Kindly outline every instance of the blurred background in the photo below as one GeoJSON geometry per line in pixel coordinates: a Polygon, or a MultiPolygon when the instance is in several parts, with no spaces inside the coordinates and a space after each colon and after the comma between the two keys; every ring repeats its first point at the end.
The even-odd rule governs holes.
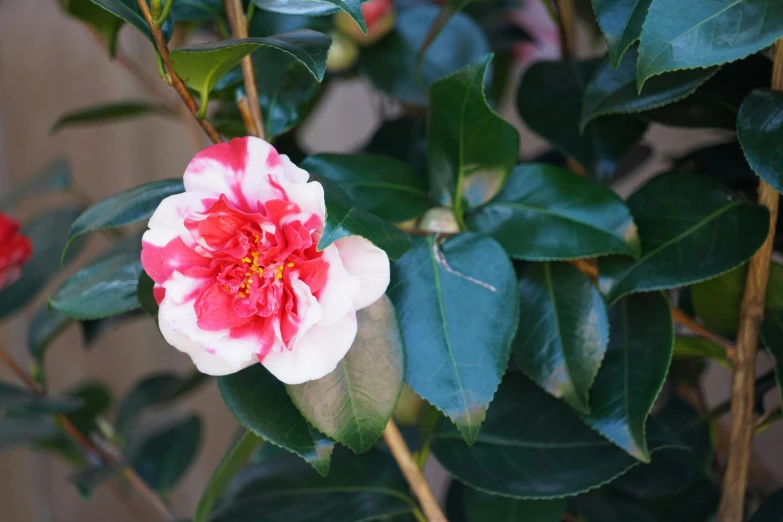
{"type": "MultiPolygon", "coordinates": [[[[145,182],[180,176],[197,147],[188,126],[175,119],[153,116],[122,123],[71,129],[50,136],[51,125],[65,112],[109,101],[149,99],[138,81],[108,59],[104,50],[81,24],[63,14],[55,0],[0,0],[0,196],[58,156],[67,158],[83,196],[94,201],[145,182]]],[[[0,453],[0,522],[68,522],[102,520],[117,522],[140,520],[103,485],[86,501],[68,480],[69,468],[57,459],[20,448],[0,453]]],[[[107,383],[115,397],[121,397],[140,376],[154,370],[191,370],[189,358],[165,344],[150,320],[127,323],[85,350],[78,329],[73,327],[53,345],[47,360],[49,386],[54,392],[95,377],[107,383]]],[[[394,113],[395,107],[360,79],[333,80],[317,109],[299,135],[306,152],[351,151],[363,145],[384,117],[394,113]]],[[[178,406],[183,410],[197,410],[205,422],[199,458],[170,496],[175,513],[189,516],[237,426],[220,399],[213,381],[178,406]]],[[[638,173],[614,187],[622,196],[668,164],[671,158],[700,144],[721,141],[720,133],[651,127],[645,141],[654,144],[652,156],[638,173]]],[[[756,480],[783,482],[783,423],[778,423],[755,439],[756,480]]],[[[530,60],[557,56],[557,46],[547,42],[558,35],[537,0],[529,0],[524,14],[544,40],[539,46],[529,45],[518,53],[520,71],[530,60]]],[[[0,327],[0,343],[22,361],[27,360],[25,335],[34,310],[43,303],[41,299],[0,327]]],[[[120,47],[157,81],[155,58],[150,45],[131,29],[120,32],[120,47]]],[[[509,99],[500,101],[500,114],[520,127],[524,156],[533,157],[543,149],[543,142],[524,129],[509,99]]],[[[717,366],[708,372],[706,394],[711,406],[729,397],[729,373],[717,366]]],[[[96,234],[81,256],[88,259],[108,243],[96,234]]],[[[759,371],[770,369],[766,351],[759,356],[759,371]]],[[[41,209],[26,207],[18,217],[23,218],[41,209]]],[[[427,471],[438,481],[437,465],[427,471]]],[[[4,368],[0,368],[0,378],[11,380],[4,368]]],[[[590,47],[589,37],[584,35],[582,49],[590,47]]],[[[200,147],[209,144],[201,136],[200,147]]]]}

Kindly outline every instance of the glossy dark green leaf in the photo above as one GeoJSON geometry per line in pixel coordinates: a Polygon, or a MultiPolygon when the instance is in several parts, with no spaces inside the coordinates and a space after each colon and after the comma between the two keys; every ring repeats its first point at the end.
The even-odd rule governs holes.
{"type": "Polygon", "coordinates": [[[594,384],[590,391],[590,411],[585,421],[612,442],[640,461],[650,462],[650,454],[645,436],[648,416],[664,384],[672,357],[674,330],[668,300],[660,293],[653,293],[630,295],[619,301],[609,310],[609,345],[594,384]]]}
{"type": "Polygon", "coordinates": [[[0,417],[0,451],[4,450],[16,445],[33,443],[56,435],[59,432],[52,418],[48,417],[9,416],[0,417]]]}
{"type": "Polygon", "coordinates": [[[585,275],[568,263],[547,263],[531,263],[521,275],[519,283],[520,303],[520,321],[514,345],[514,358],[521,370],[543,389],[553,396],[562,399],[578,411],[585,413],[590,411],[588,394],[604,357],[609,337],[609,325],[605,304],[599,292],[585,275]]]}
{"type": "Polygon", "coordinates": [[[640,139],[648,125],[633,115],[611,115],[592,122],[580,133],[580,117],[584,90],[600,60],[595,59],[578,62],[538,62],[528,69],[522,78],[517,95],[517,110],[530,129],[547,141],[560,153],[574,158],[599,180],[608,179],[616,169],[618,164],[640,139]]]}
{"type": "Polygon", "coordinates": [[[44,354],[49,344],[74,321],[56,310],[50,308],[45,304],[36,314],[29,325],[27,338],[28,350],[31,356],[36,360],[40,362],[43,360],[44,354]]]}
{"type": "Polygon", "coordinates": [[[650,513],[643,504],[614,493],[604,494],[596,493],[577,497],[573,502],[573,506],[580,521],[589,522],[658,522],[654,516],[650,513]]]}
{"type": "Polygon", "coordinates": [[[75,398],[67,397],[42,397],[22,388],[12,385],[6,383],[0,382],[0,410],[6,410],[18,413],[20,412],[30,414],[53,414],[69,412],[76,410],[82,405],[81,401],[75,398]]]}
{"type": "Polygon", "coordinates": [[[469,215],[467,220],[470,228],[491,236],[499,242],[512,257],[533,261],[578,258],[612,254],[625,254],[635,257],[639,255],[639,237],[630,212],[623,201],[612,190],[562,168],[551,165],[534,163],[516,166],[508,182],[494,199],[469,215]]]}
{"type": "Polygon", "coordinates": [[[85,348],[89,350],[95,343],[105,335],[115,332],[121,327],[133,321],[146,318],[144,312],[138,308],[115,316],[100,319],[79,321],[79,324],[85,348]]]}
{"type": "Polygon", "coordinates": [[[28,180],[12,190],[5,196],[0,199],[0,211],[5,212],[10,212],[17,204],[26,199],[33,196],[60,192],[70,186],[71,180],[71,174],[69,166],[67,162],[64,158],[57,158],[49,163],[28,180]]]}
{"type": "Polygon", "coordinates": [[[713,453],[710,432],[710,424],[700,419],[700,413],[682,399],[674,397],[659,410],[653,417],[686,444],[690,451],[669,451],[656,454],[651,463],[635,467],[612,484],[613,488],[629,496],[642,500],[660,501],[660,497],[671,496],[683,493],[707,477],[711,474],[713,453]]]}
{"type": "Polygon", "coordinates": [[[116,253],[83,268],[67,279],[49,299],[51,306],[69,317],[88,320],[114,316],[140,307],[137,292],[138,280],[142,269],[139,250],[116,253]]]}
{"type": "Polygon", "coordinates": [[[404,372],[404,348],[394,307],[387,297],[383,296],[373,304],[357,312],[358,332],[353,345],[334,371],[320,379],[297,385],[287,385],[287,391],[297,408],[314,427],[331,438],[347,446],[357,453],[367,452],[380,437],[394,411],[402,387],[404,372]]]}
{"type": "Polygon", "coordinates": [[[168,491],[180,480],[195,459],[200,445],[202,432],[202,422],[198,416],[192,415],[165,428],[157,430],[146,436],[141,442],[135,443],[131,442],[128,451],[128,459],[143,480],[157,491],[168,491]]]}
{"type": "Polygon", "coordinates": [[[669,173],[653,179],[632,195],[627,202],[639,230],[642,254],[637,261],[619,257],[603,258],[599,261],[599,288],[612,302],[629,293],[664,289],[682,286],[714,277],[741,264],[752,256],[766,238],[769,218],[766,209],[744,201],[714,181],[696,175],[669,173]]]}
{"type": "MultiPolygon", "coordinates": [[[[737,134],[747,160],[754,172],[763,180],[779,192],[783,191],[783,159],[780,155],[782,151],[781,144],[783,137],[783,94],[768,90],[754,90],[743,102],[740,108],[737,120],[737,134]]],[[[781,25],[783,25],[783,10],[781,15],[781,25]]]]}
{"type": "MultiPolygon", "coordinates": [[[[97,203],[89,208],[75,220],[71,226],[68,242],[69,246],[78,236],[91,232],[109,228],[115,228],[145,221],[152,215],[162,200],[169,196],[184,192],[183,180],[176,180],[172,179],[148,183],[113,195],[97,203]]],[[[67,246],[63,254],[67,251],[67,246]]]]}
{"type": "Polygon", "coordinates": [[[405,116],[386,121],[377,129],[365,147],[365,151],[369,153],[391,156],[404,162],[411,166],[418,174],[426,171],[426,123],[424,118],[415,118],[408,116],[405,116]]]}
{"type": "Polygon", "coordinates": [[[466,487],[463,493],[463,500],[467,522],[560,522],[566,507],[566,499],[538,500],[523,500],[492,495],[466,487]]]}
{"type": "Polygon", "coordinates": [[[317,248],[320,252],[334,242],[344,237],[355,235],[362,236],[386,252],[391,259],[398,259],[410,248],[411,242],[408,235],[388,221],[355,207],[346,194],[338,187],[330,182],[321,181],[325,191],[326,217],[323,234],[318,243],[317,248]]]}
{"type": "Polygon", "coordinates": [[[690,95],[701,85],[717,72],[718,67],[670,72],[651,79],[639,93],[636,86],[636,75],[638,52],[635,47],[627,51],[616,70],[608,57],[600,63],[585,90],[581,111],[580,124],[581,131],[594,119],[605,115],[629,113],[635,113],[663,106],[677,101],[690,95]]]}
{"type": "Polygon", "coordinates": [[[76,398],[82,402],[82,406],[74,411],[66,414],[66,417],[73,423],[76,428],[85,433],[97,428],[96,420],[98,416],[103,414],[108,410],[112,403],[113,398],[111,392],[105,384],[99,381],[94,380],[90,380],[85,382],[80,383],[74,387],[67,390],[68,396],[76,398]]]}
{"type": "Polygon", "coordinates": [[[678,0],[653,0],[642,28],[637,79],[640,87],[652,76],[669,71],[707,67],[737,60],[766,48],[783,35],[783,4],[766,0],[738,0],[699,2],[682,2],[678,0]]]}
{"type": "Polygon", "coordinates": [[[494,112],[488,104],[484,91],[484,82],[492,56],[489,55],[449,76],[433,83],[429,92],[429,107],[427,131],[427,158],[430,183],[434,195],[441,203],[453,205],[458,218],[462,218],[463,199],[471,206],[476,206],[487,201],[501,189],[517,160],[519,153],[519,134],[515,128],[494,112]]]}
{"type": "Polygon", "coordinates": [[[783,400],[783,316],[779,312],[768,315],[764,320],[761,329],[761,338],[764,345],[772,356],[775,362],[774,368],[778,389],[783,400]]]}
{"type": "Polygon", "coordinates": [[[127,394],[119,405],[115,426],[117,432],[122,434],[128,431],[141,412],[149,408],[165,406],[193,391],[206,381],[209,377],[195,370],[190,376],[184,376],[167,372],[153,374],[139,381],[127,394]]]}
{"type": "Polygon", "coordinates": [[[643,24],[652,0],[593,0],[593,6],[598,24],[605,36],[613,67],[617,67],[626,51],[638,40],[641,34],[643,24]]]}
{"type": "Polygon", "coordinates": [[[757,511],[750,520],[750,522],[779,522],[783,521],[783,489],[780,489],[765,499],[764,501],[757,511]]]}
{"type": "MultiPolygon", "coordinates": [[[[698,283],[690,287],[691,297],[695,313],[701,321],[711,329],[720,335],[731,337],[735,335],[739,326],[740,312],[740,305],[745,285],[748,269],[746,264],[712,279],[698,283]]],[[[765,310],[769,313],[783,313],[783,265],[776,263],[771,263],[765,299],[765,310]]]]}
{"type": "Polygon", "coordinates": [[[66,12],[70,15],[86,23],[94,28],[105,42],[110,56],[114,57],[116,53],[116,42],[119,31],[124,24],[124,20],[92,0],[58,0],[66,12]]]}
{"type": "Polygon", "coordinates": [[[392,157],[373,154],[316,154],[307,158],[300,166],[312,174],[332,181],[348,194],[354,204],[360,209],[374,214],[390,221],[399,222],[414,218],[424,213],[430,207],[425,179],[407,164],[392,157]]]}
{"type": "MultiPolygon", "coordinates": [[[[432,447],[433,455],[453,475],[464,483],[481,491],[522,499],[546,499],[575,495],[608,483],[638,464],[636,460],[601,436],[581,421],[569,406],[547,394],[530,381],[517,373],[508,373],[504,379],[487,413],[487,418],[475,444],[467,446],[457,431],[445,421],[438,425],[432,447]]],[[[648,443],[651,451],[677,445],[677,441],[657,424],[652,421],[648,428],[648,443]]]]}
{"type": "Polygon", "coordinates": [[[361,7],[361,0],[251,0],[262,10],[289,15],[321,16],[332,14],[339,10],[343,10],[347,13],[354,19],[365,34],[367,33],[367,29],[363,13],[361,7]]]}
{"type": "MultiPolygon", "coordinates": [[[[33,246],[33,252],[30,259],[23,268],[21,277],[14,283],[0,291],[0,318],[7,316],[26,304],[36,296],[60,269],[60,255],[66,243],[68,231],[71,222],[78,216],[80,209],[76,207],[64,207],[38,215],[22,226],[22,232],[31,239],[33,246]]],[[[73,248],[65,261],[70,261],[78,252],[82,244],[78,243],[79,248],[73,248]]]]}
{"type": "Polygon", "coordinates": [[[737,141],[729,141],[694,149],[674,159],[672,166],[673,171],[688,173],[703,173],[717,180],[735,191],[749,195],[754,193],[759,180],[746,161],[743,151],[737,141]]]}
{"type": "Polygon", "coordinates": [[[177,22],[205,22],[217,20],[224,14],[224,2],[221,0],[178,0],[173,2],[171,14],[177,22]]]}
{"type": "Polygon", "coordinates": [[[338,446],[335,451],[333,466],[327,477],[321,477],[293,455],[280,455],[271,457],[258,464],[246,467],[234,481],[221,502],[223,508],[212,518],[213,522],[309,522],[343,522],[398,521],[400,516],[409,515],[415,505],[408,492],[408,487],[391,456],[376,450],[357,456],[338,446]]]}
{"type": "MultiPolygon", "coordinates": [[[[91,2],[133,26],[143,34],[149,40],[154,43],[149,27],[136,0],[90,0],[91,2]]],[[[170,39],[173,33],[174,25],[173,17],[169,17],[161,28],[164,36],[166,40],[170,39]]],[[[110,41],[110,53],[113,49],[112,41],[110,41]]],[[[118,26],[115,33],[121,28],[118,26]]]]}
{"type": "Polygon", "coordinates": [[[387,292],[396,306],[406,349],[406,381],[415,392],[449,417],[469,443],[475,441],[490,402],[506,369],[519,318],[519,299],[513,267],[501,246],[489,238],[466,232],[439,244],[433,236],[416,238],[411,250],[397,262],[392,264],[391,283],[387,292]]]}
{"type": "Polygon", "coordinates": [[[66,113],[60,117],[50,130],[50,134],[54,134],[63,128],[84,125],[100,123],[111,123],[135,118],[143,116],[157,114],[169,116],[175,115],[166,108],[143,102],[122,102],[95,106],[66,113]]]}
{"type": "Polygon", "coordinates": [[[154,295],[154,281],[142,269],[137,286],[137,295],[139,303],[143,311],[148,315],[152,317],[157,317],[159,306],[154,295]]]}
{"type": "Polygon", "coordinates": [[[265,440],[299,455],[324,476],[328,473],[334,443],[310,426],[297,409],[286,392],[284,384],[274,377],[259,363],[236,373],[218,378],[218,384],[222,397],[228,408],[241,425],[265,440]]]}
{"type": "Polygon", "coordinates": [[[193,45],[176,49],[171,52],[171,62],[175,70],[182,78],[185,83],[200,94],[203,114],[210,93],[220,79],[242,60],[244,56],[263,46],[273,48],[292,56],[306,66],[316,80],[321,81],[325,71],[327,55],[331,40],[327,35],[311,30],[303,29],[268,37],[256,37],[234,40],[232,39],[193,45]]]}
{"type": "Polygon", "coordinates": [[[378,43],[362,51],[358,64],[358,70],[379,90],[405,103],[417,105],[426,105],[428,100],[427,89],[432,83],[481,59],[490,52],[490,46],[480,27],[468,16],[462,13],[457,13],[434,40],[421,60],[420,78],[417,74],[418,53],[432,24],[439,15],[439,7],[432,5],[417,5],[398,10],[396,30],[378,43]]]}
{"type": "Polygon", "coordinates": [[[244,429],[242,433],[232,444],[229,450],[225,455],[211,477],[202,494],[193,517],[193,522],[208,522],[210,514],[215,503],[229,485],[231,481],[245,465],[253,453],[264,441],[253,433],[244,429]]]}

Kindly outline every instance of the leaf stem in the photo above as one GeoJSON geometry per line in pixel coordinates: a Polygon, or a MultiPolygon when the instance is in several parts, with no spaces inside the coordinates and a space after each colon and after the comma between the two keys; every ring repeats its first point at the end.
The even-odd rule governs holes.
{"type": "MultiPolygon", "coordinates": [[[[110,453],[120,453],[113,448],[110,452],[103,451],[97,446],[84,434],[63,414],[55,415],[55,417],[61,429],[78,445],[86,452],[91,454],[107,467],[117,467],[119,463],[110,453]]],[[[156,492],[147,485],[133,469],[123,465],[121,473],[128,482],[161,516],[165,521],[173,521],[177,519],[156,492]]],[[[45,395],[44,389],[25,371],[16,362],[4,348],[0,347],[0,360],[35,394],[41,396],[45,395]]]]}
{"type": "Polygon", "coordinates": [[[171,9],[173,5],[173,0],[166,0],[166,1],[162,9],[162,11],[155,21],[156,27],[161,27],[169,16],[171,9]]]}
{"type": "MultiPolygon", "coordinates": [[[[248,126],[247,130],[251,134],[260,138],[265,139],[265,134],[255,78],[254,68],[251,55],[247,54],[241,61],[241,66],[243,74],[245,90],[245,95],[237,101],[238,105],[241,103],[243,98],[247,100],[252,118],[252,127],[248,126]]],[[[225,0],[225,5],[234,38],[240,39],[248,37],[248,24],[241,0],[225,0]]]]}
{"type": "Polygon", "coordinates": [[[168,46],[160,28],[156,26],[155,21],[152,16],[146,0],[136,0],[139,6],[152,34],[155,45],[171,80],[171,84],[185,104],[192,115],[214,144],[223,142],[222,138],[212,125],[205,119],[198,118],[199,109],[195,101],[185,85],[173,68],[170,60],[168,46]]]}
{"type": "MultiPolygon", "coordinates": [[[[769,276],[771,257],[778,213],[779,194],[769,185],[761,179],[758,190],[758,203],[768,209],[770,214],[770,224],[767,239],[750,261],[743,296],[740,307],[740,323],[737,338],[737,359],[732,377],[730,441],[718,518],[719,522],[741,522],[743,518],[754,425],[754,399],[753,388],[755,377],[755,366],[760,326],[763,319],[766,289],[769,276]]],[[[772,90],[783,91],[783,40],[778,40],[775,45],[772,84],[772,90]]]]}
{"type": "Polygon", "coordinates": [[[555,0],[555,4],[557,9],[557,18],[560,41],[560,47],[561,59],[566,60],[574,59],[575,24],[574,23],[574,0],[555,0]]]}
{"type": "Polygon", "coordinates": [[[393,419],[390,418],[383,433],[383,437],[405,478],[419,502],[428,522],[448,522],[429,484],[414,459],[393,419]]]}

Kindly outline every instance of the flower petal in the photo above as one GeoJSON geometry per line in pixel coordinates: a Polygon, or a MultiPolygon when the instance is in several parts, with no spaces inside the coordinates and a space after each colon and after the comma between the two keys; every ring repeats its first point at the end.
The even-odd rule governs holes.
{"type": "Polygon", "coordinates": [[[149,230],[145,232],[143,242],[160,247],[166,246],[169,242],[178,237],[182,238],[191,247],[194,243],[188,240],[190,234],[184,226],[184,219],[194,212],[203,212],[214,200],[203,194],[196,192],[186,192],[166,197],[159,205],[151,217],[148,223],[149,230]]]}
{"type": "Polygon", "coordinates": [[[283,382],[289,384],[299,384],[307,381],[319,379],[331,373],[349,350],[355,338],[358,326],[355,311],[351,310],[348,314],[329,326],[324,326],[319,323],[311,328],[299,341],[292,350],[284,350],[277,352],[271,352],[261,359],[261,363],[276,377],[283,382]]]}
{"type": "Polygon", "coordinates": [[[361,282],[358,278],[352,276],[345,268],[338,249],[335,245],[331,245],[323,251],[323,258],[328,264],[326,283],[318,295],[318,301],[323,311],[323,315],[318,324],[328,326],[342,319],[348,311],[355,309],[354,300],[361,290],[360,286],[361,282]]]}
{"type": "Polygon", "coordinates": [[[360,236],[349,236],[335,241],[344,268],[352,276],[360,280],[360,290],[354,298],[354,308],[358,310],[370,305],[382,296],[388,287],[390,280],[390,264],[386,252],[374,245],[368,240],[360,236]]]}

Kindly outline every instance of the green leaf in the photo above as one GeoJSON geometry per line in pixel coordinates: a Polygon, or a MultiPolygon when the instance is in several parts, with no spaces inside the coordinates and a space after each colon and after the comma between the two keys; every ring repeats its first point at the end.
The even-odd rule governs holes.
{"type": "Polygon", "coordinates": [[[78,409],[65,415],[74,425],[78,429],[84,433],[86,433],[97,428],[96,419],[98,416],[104,414],[109,408],[112,402],[112,395],[107,386],[99,381],[93,380],[81,383],[67,391],[68,395],[82,401],[83,405],[78,409]]]}
{"type": "Polygon", "coordinates": [[[441,203],[453,205],[458,219],[462,219],[463,198],[470,206],[476,206],[485,202],[498,192],[506,181],[519,156],[519,134],[516,129],[493,111],[488,104],[484,91],[484,82],[492,55],[488,56],[431,85],[429,93],[429,107],[427,131],[427,159],[430,182],[434,195],[441,203]]]}
{"type": "Polygon", "coordinates": [[[45,352],[51,342],[70,325],[72,324],[73,320],[56,310],[51,309],[45,304],[36,314],[29,325],[27,339],[28,350],[31,356],[41,365],[45,352]]]}
{"type": "Polygon", "coordinates": [[[320,379],[297,385],[287,385],[287,391],[297,408],[314,427],[331,438],[347,446],[357,453],[362,453],[371,449],[381,435],[393,413],[402,388],[404,369],[404,349],[394,307],[387,297],[383,296],[373,304],[357,312],[358,332],[353,345],[334,371],[320,379]]]}
{"type": "MultiPolygon", "coordinates": [[[[93,3],[99,6],[110,13],[130,24],[140,31],[150,42],[154,43],[149,27],[136,0],[89,0],[93,3]]],[[[164,36],[167,41],[171,38],[174,28],[174,24],[173,17],[170,16],[166,21],[161,28],[164,36]]],[[[114,42],[110,40],[109,44],[110,53],[113,57],[114,46],[114,42]]],[[[118,25],[113,38],[116,42],[116,31],[120,30],[118,25]]]]}
{"type": "Polygon", "coordinates": [[[234,442],[213,473],[202,494],[194,514],[193,522],[208,522],[210,514],[215,503],[229,485],[231,481],[245,465],[256,448],[265,441],[249,431],[243,430],[241,436],[234,442]]]}
{"type": "Polygon", "coordinates": [[[185,419],[178,421],[163,429],[156,430],[138,443],[131,443],[128,450],[128,459],[144,481],[157,491],[168,491],[179,481],[195,459],[200,445],[202,432],[202,423],[198,415],[191,415],[185,419]]]}
{"type": "Polygon", "coordinates": [[[54,436],[59,432],[54,422],[50,417],[5,416],[0,419],[0,451],[4,450],[16,445],[33,443],[54,436]]]}
{"type": "Polygon", "coordinates": [[[124,20],[92,0],[58,0],[68,14],[88,24],[94,28],[106,43],[109,54],[113,59],[116,53],[116,42],[119,31],[124,24],[124,20]]]}
{"type": "Polygon", "coordinates": [[[616,70],[607,57],[600,63],[584,92],[580,121],[580,130],[584,131],[589,122],[600,116],[615,114],[635,113],[660,107],[677,101],[690,95],[718,71],[718,67],[691,70],[675,71],[651,79],[639,93],[636,87],[636,71],[638,52],[636,48],[632,48],[626,53],[616,70]]]}
{"type": "Polygon", "coordinates": [[[764,319],[761,329],[761,341],[770,353],[775,362],[774,369],[779,393],[780,393],[783,400],[783,317],[779,312],[768,316],[764,319]]]}
{"type": "MultiPolygon", "coordinates": [[[[466,445],[454,428],[444,421],[439,424],[432,445],[433,454],[446,470],[462,482],[480,491],[520,499],[550,499],[579,494],[607,483],[640,463],[599,435],[580,420],[568,405],[550,396],[519,374],[509,372],[504,379],[487,414],[487,418],[474,446],[466,445]]],[[[648,442],[651,452],[668,447],[676,447],[677,443],[668,432],[655,423],[651,423],[648,432],[648,442]]]]}
{"type": "Polygon", "coordinates": [[[86,349],[90,349],[92,345],[105,335],[116,331],[119,327],[135,320],[144,319],[144,312],[138,309],[135,309],[118,315],[101,319],[79,321],[79,324],[84,344],[86,349]]]}
{"type": "Polygon", "coordinates": [[[387,292],[396,306],[406,349],[406,381],[415,392],[449,417],[469,443],[476,440],[490,402],[506,369],[519,318],[519,299],[514,271],[509,259],[498,244],[489,238],[465,232],[438,245],[434,236],[415,238],[411,250],[391,267],[391,283],[387,292]]]}
{"type": "Polygon", "coordinates": [[[177,22],[207,22],[220,19],[224,12],[224,2],[221,0],[178,0],[173,2],[171,14],[177,22]]]}
{"type": "Polygon", "coordinates": [[[521,80],[517,95],[517,108],[521,117],[531,130],[550,143],[560,153],[574,158],[599,180],[610,179],[618,164],[637,143],[647,129],[647,124],[633,115],[611,115],[592,122],[580,133],[580,115],[582,111],[582,99],[585,88],[600,60],[595,59],[579,62],[537,62],[527,70],[521,80]]]}
{"type": "Polygon", "coordinates": [[[783,35],[783,4],[766,0],[736,0],[701,2],[682,2],[678,0],[653,0],[642,29],[637,77],[639,88],[652,76],[672,70],[702,68],[737,60],[757,52],[771,45],[783,35]]]}
{"type": "Polygon", "coordinates": [[[392,120],[385,121],[375,132],[365,147],[366,152],[394,157],[410,165],[418,173],[426,172],[426,131],[424,118],[415,118],[408,116],[403,116],[392,120]]]}
{"type": "Polygon", "coordinates": [[[72,223],[68,240],[68,246],[64,249],[63,256],[67,251],[69,246],[76,238],[84,234],[104,229],[120,227],[144,221],[150,218],[162,200],[169,196],[184,192],[183,181],[171,179],[149,183],[120,192],[95,204],[89,208],[72,223]]]}
{"type": "MultiPolygon", "coordinates": [[[[23,225],[22,232],[30,238],[33,245],[33,252],[29,261],[24,265],[21,277],[14,283],[0,291],[0,319],[22,307],[34,298],[58,272],[60,268],[60,254],[65,246],[69,227],[81,210],[76,207],[64,207],[38,215],[23,225]]],[[[79,242],[79,248],[72,249],[66,262],[74,258],[83,245],[79,242]]]]}
{"type": "Polygon", "coordinates": [[[504,247],[511,257],[533,261],[580,258],[611,254],[623,254],[638,257],[640,248],[638,234],[630,212],[623,201],[610,189],[564,169],[553,165],[532,163],[515,167],[508,182],[493,200],[468,215],[468,224],[471,229],[490,235],[504,247]]]}
{"type": "MultiPolygon", "coordinates": [[[[695,284],[690,287],[692,303],[696,314],[709,328],[720,335],[734,337],[739,326],[740,314],[740,306],[749,267],[745,264],[713,279],[695,284]]],[[[770,263],[770,269],[766,292],[764,309],[769,313],[783,313],[783,265],[776,263],[770,263]]]]}
{"type": "Polygon", "coordinates": [[[307,158],[300,166],[311,173],[335,183],[345,192],[359,209],[376,215],[389,221],[400,222],[417,217],[429,209],[429,202],[425,180],[407,164],[392,157],[373,154],[316,154],[307,158]]]}
{"type": "Polygon", "coordinates": [[[0,212],[9,212],[20,202],[30,197],[41,194],[48,194],[60,192],[68,188],[71,183],[71,174],[69,166],[67,162],[64,158],[57,158],[49,163],[36,174],[27,181],[12,190],[4,197],[0,199],[0,212]]]}
{"type": "Polygon", "coordinates": [[[142,269],[139,251],[122,251],[108,256],[80,270],[66,280],[49,299],[51,306],[66,315],[76,319],[95,319],[113,316],[140,308],[137,292],[138,281],[142,269]]]}
{"type": "Polygon", "coordinates": [[[679,287],[714,277],[741,264],[752,256],[766,238],[769,219],[766,209],[744,201],[713,181],[696,175],[669,173],[653,179],[632,195],[627,202],[639,230],[642,254],[637,261],[616,257],[599,259],[599,288],[611,303],[630,292],[641,292],[679,287]]]}
{"type": "Polygon", "coordinates": [[[411,241],[409,236],[391,223],[374,215],[355,207],[345,193],[333,183],[322,180],[321,183],[324,188],[326,208],[326,218],[323,234],[318,243],[317,248],[320,252],[339,239],[353,235],[362,236],[386,252],[391,259],[399,259],[410,247],[411,241]]]}
{"type": "Polygon", "coordinates": [[[590,411],[588,395],[604,356],[609,338],[609,326],[605,304],[600,294],[589,279],[569,263],[533,263],[526,268],[520,277],[519,290],[521,299],[519,328],[514,345],[514,357],[520,369],[543,389],[553,396],[562,399],[579,412],[586,413],[590,411]]]}
{"type": "Polygon", "coordinates": [[[731,370],[732,366],[727,358],[725,349],[707,340],[696,337],[676,337],[674,341],[673,358],[692,357],[707,359],[712,359],[726,369],[731,370]]]}
{"type": "Polygon", "coordinates": [[[15,413],[36,414],[56,414],[74,411],[82,406],[82,401],[71,397],[54,398],[50,397],[42,397],[24,389],[8,384],[0,382],[0,410],[8,410],[15,413]]]}
{"type": "Polygon", "coordinates": [[[208,376],[195,370],[190,376],[183,376],[168,372],[164,372],[151,375],[137,382],[124,398],[119,406],[115,426],[117,432],[121,434],[127,433],[141,413],[145,410],[154,407],[161,407],[167,405],[191,392],[207,381],[208,376]]]}
{"type": "Polygon", "coordinates": [[[172,67],[188,86],[199,92],[202,104],[201,109],[203,114],[210,93],[220,79],[242,60],[244,56],[263,46],[270,47],[291,55],[307,67],[317,81],[322,81],[325,70],[327,55],[331,40],[328,36],[308,29],[303,29],[268,37],[254,37],[242,39],[232,39],[193,45],[176,49],[171,52],[172,67]]]}
{"type": "Polygon", "coordinates": [[[780,514],[783,514],[783,489],[780,489],[766,498],[757,511],[750,520],[750,522],[780,522],[783,518],[780,514]]]}
{"type": "Polygon", "coordinates": [[[156,318],[158,314],[159,306],[154,295],[154,282],[145,271],[141,271],[137,287],[137,295],[140,306],[145,313],[151,317],[156,318]]]}
{"type": "Polygon", "coordinates": [[[212,518],[213,522],[307,522],[360,522],[400,520],[394,517],[410,514],[415,505],[408,492],[408,487],[392,457],[375,449],[358,457],[346,449],[338,447],[335,452],[333,465],[328,477],[321,477],[295,456],[281,455],[271,457],[258,464],[246,467],[231,484],[221,503],[222,509],[212,518]]]}
{"type": "Polygon", "coordinates": [[[665,381],[672,358],[674,331],[668,300],[659,293],[631,295],[616,303],[609,311],[610,332],[609,345],[594,384],[590,391],[590,412],[585,421],[612,442],[635,458],[643,462],[650,462],[650,453],[645,435],[648,417],[665,381]]]}
{"type": "Polygon", "coordinates": [[[463,493],[463,501],[465,509],[466,522],[560,522],[566,509],[566,503],[565,499],[539,500],[522,500],[492,495],[466,487],[463,493]]]}
{"type": "MultiPolygon", "coordinates": [[[[782,150],[780,143],[783,138],[783,94],[774,91],[757,89],[751,92],[741,105],[737,120],[737,134],[747,160],[754,172],[763,180],[779,192],[783,191],[783,160],[780,156],[782,150]]],[[[783,25],[783,13],[781,13],[782,23],[783,25]]]]}
{"type": "Polygon", "coordinates": [[[416,5],[398,10],[395,31],[374,45],[362,50],[357,66],[360,73],[364,76],[379,90],[404,103],[422,106],[428,103],[427,89],[432,83],[485,57],[491,51],[487,38],[479,26],[469,16],[458,12],[433,41],[421,60],[420,75],[417,74],[418,54],[431,26],[439,14],[439,7],[432,5],[416,5]]]}
{"type": "Polygon", "coordinates": [[[574,508],[578,515],[578,520],[588,522],[624,522],[628,521],[639,522],[658,522],[642,503],[628,499],[613,492],[603,495],[599,492],[597,493],[578,497],[573,501],[574,508]]]}
{"type": "Polygon", "coordinates": [[[289,15],[322,16],[332,14],[340,10],[342,10],[349,14],[357,23],[364,33],[367,34],[367,28],[361,6],[361,0],[250,0],[258,7],[262,10],[289,15]]]}
{"type": "Polygon", "coordinates": [[[617,67],[626,51],[638,40],[641,34],[643,24],[652,0],[593,0],[593,6],[597,21],[605,36],[612,65],[617,67]]]}
{"type": "Polygon", "coordinates": [[[261,364],[255,364],[239,372],[218,378],[218,385],[224,401],[232,414],[242,426],[269,442],[294,453],[304,459],[324,477],[328,473],[334,443],[311,427],[299,412],[287,394],[284,384],[271,375],[261,364]]]}
{"type": "Polygon", "coordinates": [[[60,117],[50,130],[51,135],[66,127],[98,123],[110,123],[152,114],[158,114],[166,116],[174,116],[174,114],[167,108],[143,102],[121,102],[89,107],[85,109],[81,109],[67,113],[60,117]]]}

